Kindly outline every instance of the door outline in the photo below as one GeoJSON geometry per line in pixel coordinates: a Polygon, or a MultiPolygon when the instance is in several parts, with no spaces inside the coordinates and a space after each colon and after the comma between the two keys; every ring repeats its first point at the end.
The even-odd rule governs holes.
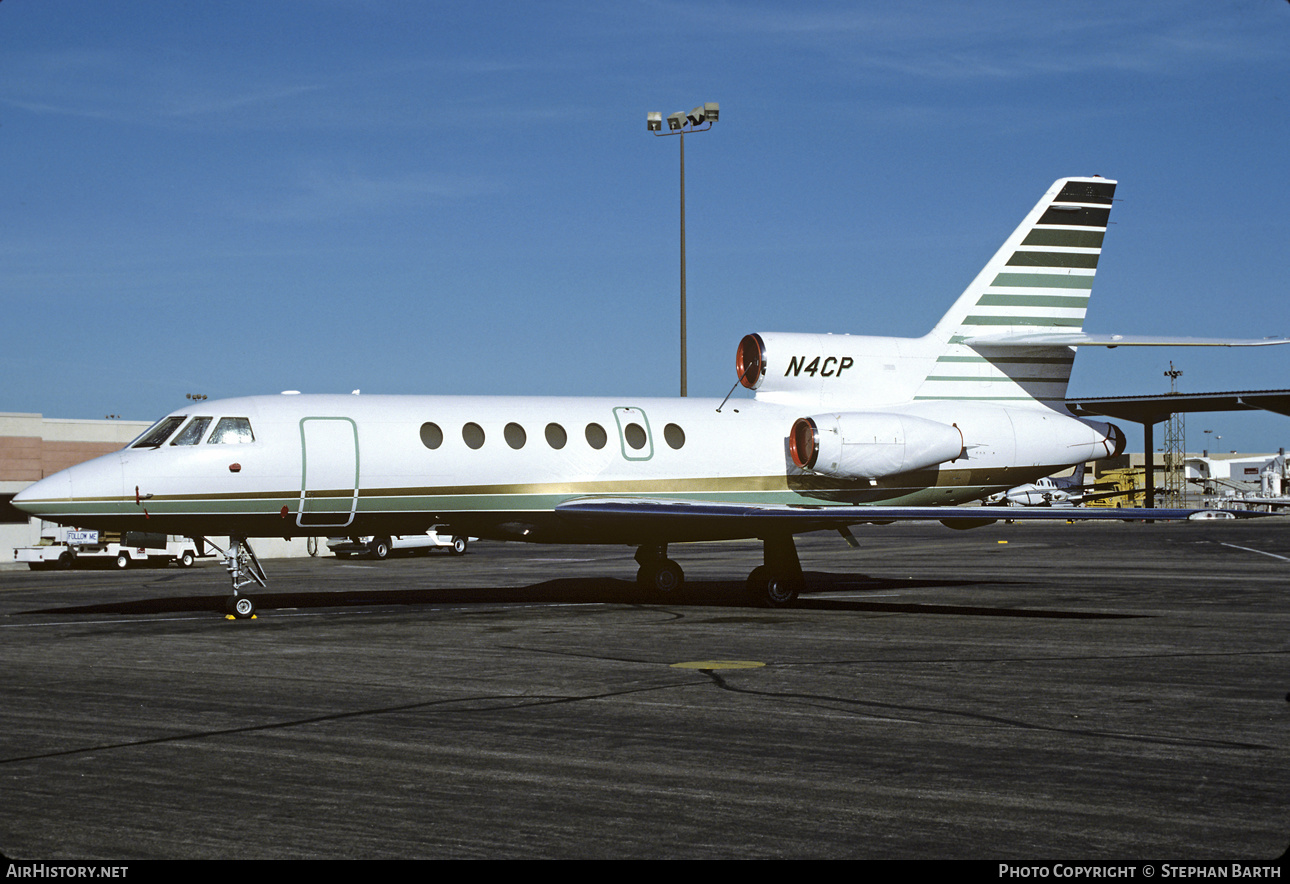
{"type": "Polygon", "coordinates": [[[654,453],[653,444],[653,435],[648,418],[641,408],[627,406],[614,407],[613,411],[618,430],[621,451],[624,459],[631,461],[646,461],[651,459],[654,453]],[[645,445],[639,449],[630,447],[626,438],[626,430],[627,426],[638,421],[642,424],[646,435],[645,445]]]}
{"type": "Polygon", "coordinates": [[[299,527],[319,527],[342,528],[351,525],[355,516],[359,491],[359,443],[356,423],[350,417],[304,417],[300,420],[301,448],[301,490],[296,521],[299,527]],[[324,501],[342,502],[347,489],[349,494],[349,505],[347,510],[334,506],[319,506],[324,501]],[[314,453],[314,488],[310,488],[310,434],[314,453]],[[350,432],[345,434],[343,427],[328,426],[336,423],[347,424],[350,432]],[[317,488],[319,484],[332,487],[317,488]]]}

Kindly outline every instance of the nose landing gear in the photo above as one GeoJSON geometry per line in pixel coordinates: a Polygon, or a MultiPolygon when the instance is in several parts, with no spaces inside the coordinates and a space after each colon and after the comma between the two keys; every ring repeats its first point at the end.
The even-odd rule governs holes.
{"type": "Polygon", "coordinates": [[[226,604],[226,619],[255,619],[255,604],[249,596],[240,593],[243,588],[252,584],[257,584],[262,587],[267,586],[267,579],[263,568],[245,536],[235,535],[230,537],[230,548],[226,551],[206,538],[202,540],[221,553],[231,579],[231,595],[226,604]]]}

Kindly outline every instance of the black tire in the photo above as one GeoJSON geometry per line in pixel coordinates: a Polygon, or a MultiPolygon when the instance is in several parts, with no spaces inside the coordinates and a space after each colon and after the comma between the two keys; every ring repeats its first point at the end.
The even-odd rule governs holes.
{"type": "Polygon", "coordinates": [[[318,538],[314,536],[307,537],[306,546],[307,552],[310,557],[316,557],[318,554],[318,538]]]}
{"type": "Polygon", "coordinates": [[[131,559],[127,553],[122,552],[116,557],[114,565],[119,570],[127,569],[131,563],[131,559]]]}
{"type": "Polygon", "coordinates": [[[648,570],[648,585],[655,593],[664,598],[671,599],[678,598],[682,593],[684,586],[684,573],[678,564],[668,559],[663,559],[648,570]]]}
{"type": "Polygon", "coordinates": [[[59,555],[56,566],[57,570],[70,570],[74,564],[74,554],[69,551],[65,551],[59,555]]]}
{"type": "Polygon", "coordinates": [[[182,568],[191,568],[195,563],[195,555],[190,551],[185,551],[177,558],[177,564],[182,568]]]}
{"type": "Polygon", "coordinates": [[[452,554],[457,555],[463,555],[467,551],[468,543],[466,537],[454,536],[452,542],[452,554]]]}
{"type": "Polygon", "coordinates": [[[373,558],[380,560],[384,560],[390,555],[391,549],[391,541],[387,538],[377,538],[370,544],[370,551],[373,558]]]}
{"type": "Polygon", "coordinates": [[[255,613],[255,603],[248,597],[244,596],[240,596],[229,599],[227,606],[228,613],[237,619],[247,619],[253,617],[255,613]]]}
{"type": "Polygon", "coordinates": [[[784,608],[793,607],[796,603],[801,589],[800,581],[777,576],[770,579],[767,584],[763,603],[770,608],[784,608]]]}
{"type": "Polygon", "coordinates": [[[748,595],[753,603],[767,608],[786,608],[794,605],[801,590],[801,580],[774,575],[767,566],[759,566],[750,573],[747,583],[748,595]]]}

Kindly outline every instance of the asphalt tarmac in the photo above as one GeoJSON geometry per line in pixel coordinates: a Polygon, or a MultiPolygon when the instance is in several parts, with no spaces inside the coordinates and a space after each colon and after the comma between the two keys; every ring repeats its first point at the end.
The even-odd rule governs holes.
{"type": "Polygon", "coordinates": [[[1271,861],[1290,846],[1290,521],[1280,518],[1249,523],[997,525],[966,532],[916,524],[856,529],[863,548],[851,551],[835,534],[798,538],[811,590],[793,610],[756,609],[743,600],[742,581],[761,556],[755,542],[672,546],[692,590],[686,599],[660,601],[635,588],[632,549],[477,543],[466,556],[343,561],[332,558],[270,560],[257,620],[223,620],[227,575],[213,559],[192,568],[47,572],[0,569],[0,853],[14,860],[193,858],[952,858],[1029,861],[1271,861]]]}

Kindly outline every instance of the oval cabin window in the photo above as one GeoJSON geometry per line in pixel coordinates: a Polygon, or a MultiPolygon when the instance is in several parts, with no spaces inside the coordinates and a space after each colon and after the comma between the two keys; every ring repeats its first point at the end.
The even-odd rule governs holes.
{"type": "Polygon", "coordinates": [[[624,437],[628,445],[635,450],[639,450],[645,447],[647,440],[646,432],[639,424],[633,423],[628,423],[623,430],[624,437]]]}
{"type": "Polygon", "coordinates": [[[511,422],[506,425],[504,429],[504,437],[508,445],[512,448],[517,450],[523,447],[526,442],[526,433],[522,426],[517,423],[511,422]]]}
{"type": "Polygon", "coordinates": [[[442,445],[444,437],[441,428],[436,424],[432,422],[425,422],[420,429],[420,438],[424,446],[432,450],[436,449],[442,445]]]}
{"type": "Polygon", "coordinates": [[[472,422],[463,426],[462,433],[463,440],[468,447],[472,449],[478,449],[483,446],[485,439],[485,435],[481,426],[472,422]]]}

